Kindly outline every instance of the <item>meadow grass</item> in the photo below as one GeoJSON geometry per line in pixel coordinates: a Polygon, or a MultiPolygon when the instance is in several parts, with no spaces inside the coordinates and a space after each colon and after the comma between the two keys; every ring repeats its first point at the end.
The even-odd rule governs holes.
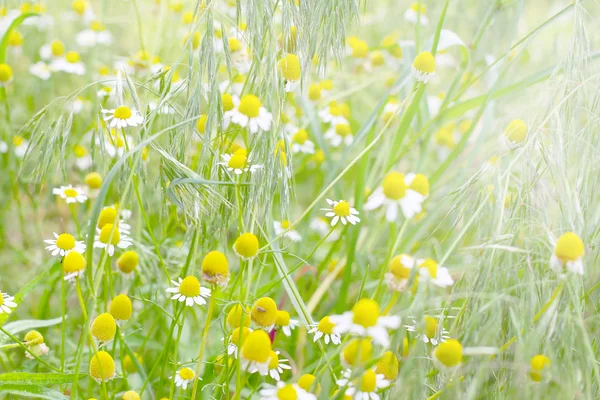
{"type": "Polygon", "coordinates": [[[56,0],[30,3],[6,0],[0,3],[0,359],[0,398],[83,399],[497,399],[597,399],[600,395],[600,371],[597,360],[599,211],[600,96],[596,22],[600,10],[593,0],[441,0],[437,1],[277,0],[56,0]]]}

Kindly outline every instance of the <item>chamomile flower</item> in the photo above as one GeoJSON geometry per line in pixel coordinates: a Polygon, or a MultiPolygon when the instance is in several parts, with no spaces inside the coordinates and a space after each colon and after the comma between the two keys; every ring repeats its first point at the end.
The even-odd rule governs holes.
{"type": "Polygon", "coordinates": [[[386,220],[390,222],[396,221],[398,216],[398,208],[400,208],[405,218],[410,219],[421,212],[422,208],[421,205],[425,198],[415,187],[411,187],[412,181],[408,180],[404,175],[398,172],[390,172],[384,178],[381,186],[374,190],[368,199],[364,207],[365,210],[373,210],[383,206],[387,206],[386,216],[386,220]]]}
{"type": "Polygon", "coordinates": [[[241,326],[249,327],[251,322],[250,313],[250,307],[245,307],[239,304],[235,304],[228,313],[227,318],[227,323],[230,328],[237,328],[241,326]]]}
{"type": "Polygon", "coordinates": [[[257,300],[252,307],[251,312],[251,320],[257,327],[266,331],[270,331],[274,327],[277,320],[277,306],[273,299],[269,297],[264,297],[257,300]]]}
{"type": "Polygon", "coordinates": [[[426,7],[423,5],[419,5],[419,3],[414,3],[405,11],[404,16],[405,20],[414,24],[420,23],[423,25],[428,25],[429,21],[426,15],[426,7]]]}
{"type": "Polygon", "coordinates": [[[125,392],[121,398],[121,400],[141,400],[141,398],[139,394],[136,391],[130,390],[126,392],[125,392]]]}
{"type": "Polygon", "coordinates": [[[293,242],[297,242],[302,240],[302,236],[293,228],[288,220],[284,220],[282,221],[274,221],[274,229],[277,236],[282,235],[287,238],[293,241],[293,242]]]}
{"type": "Polygon", "coordinates": [[[74,251],[69,251],[62,260],[62,264],[64,273],[64,280],[72,280],[77,277],[82,275],[87,264],[87,263],[84,257],[81,253],[74,251]]]}
{"type": "Polygon", "coordinates": [[[413,325],[406,325],[407,331],[417,333],[417,339],[418,339],[425,343],[430,343],[435,346],[451,338],[448,334],[449,332],[445,330],[443,326],[440,327],[439,323],[437,318],[429,316],[425,316],[424,320],[423,329],[418,326],[416,320],[413,320],[413,325]]]}
{"type": "Polygon", "coordinates": [[[119,226],[110,223],[105,225],[100,230],[98,227],[94,242],[94,248],[103,248],[107,252],[109,256],[113,255],[116,247],[124,250],[133,244],[130,237],[126,233],[119,231],[119,226]]]}
{"type": "Polygon", "coordinates": [[[251,332],[242,345],[240,353],[241,365],[242,369],[251,373],[257,372],[263,376],[267,375],[269,370],[269,364],[272,350],[271,345],[271,341],[267,333],[263,330],[259,329],[251,332]]]}
{"type": "Polygon", "coordinates": [[[23,158],[27,152],[29,145],[29,141],[25,140],[22,136],[15,135],[13,138],[14,153],[17,158],[23,158]]]}
{"type": "Polygon", "coordinates": [[[114,318],[118,323],[122,321],[127,321],[131,318],[133,311],[132,303],[130,299],[127,295],[123,294],[118,294],[111,302],[109,308],[109,312],[114,318]]]}
{"type": "Polygon", "coordinates": [[[332,124],[330,128],[325,132],[324,137],[330,142],[333,147],[339,147],[343,143],[348,146],[353,142],[352,130],[350,126],[347,122],[343,122],[337,121],[340,122],[336,124],[332,124]]]}
{"type": "Polygon", "coordinates": [[[342,373],[342,378],[337,380],[336,383],[341,389],[346,387],[345,394],[353,399],[360,400],[379,400],[380,398],[377,392],[389,386],[390,382],[386,380],[383,374],[377,374],[373,369],[366,369],[360,378],[353,380],[351,378],[352,372],[348,369],[342,373]]]}
{"type": "Polygon", "coordinates": [[[89,154],[84,146],[80,145],[76,145],[73,150],[76,158],[75,163],[78,169],[84,171],[90,168],[93,162],[92,158],[89,154]]]}
{"type": "Polygon", "coordinates": [[[115,364],[113,359],[111,355],[105,351],[98,351],[92,358],[90,362],[89,373],[92,378],[98,382],[106,382],[112,379],[116,376],[115,371],[115,364]]]}
{"type": "Polygon", "coordinates": [[[92,323],[90,330],[90,332],[99,345],[102,346],[113,341],[116,333],[116,322],[114,317],[109,313],[104,313],[97,316],[92,323]]]}
{"type": "Polygon", "coordinates": [[[131,274],[135,270],[139,263],[139,257],[136,251],[130,250],[124,252],[117,260],[117,267],[122,273],[126,275],[131,274]]]}
{"type": "Polygon", "coordinates": [[[291,336],[291,331],[300,324],[298,321],[290,318],[289,312],[282,310],[278,310],[276,314],[276,319],[275,323],[276,327],[282,331],[286,336],[291,336]]]}
{"type": "Polygon", "coordinates": [[[90,29],[86,29],[78,33],[75,37],[77,44],[82,47],[93,47],[99,45],[110,45],[113,41],[113,37],[111,33],[106,29],[105,25],[98,21],[93,21],[91,24],[90,29]]]}
{"type": "Polygon", "coordinates": [[[235,253],[243,259],[247,261],[251,260],[258,255],[259,249],[259,242],[257,237],[253,233],[247,232],[239,236],[234,243],[233,249],[235,253]]]}
{"type": "Polygon", "coordinates": [[[341,335],[334,330],[335,324],[331,320],[329,316],[325,316],[320,320],[318,324],[310,325],[311,329],[307,332],[313,335],[313,343],[322,338],[327,346],[330,342],[335,345],[339,345],[341,342],[341,335]]]}
{"type": "Polygon", "coordinates": [[[62,186],[53,189],[53,194],[58,196],[63,199],[69,204],[76,203],[83,203],[88,199],[84,192],[81,188],[74,187],[71,185],[67,186],[62,186]]]}
{"type": "Polygon", "coordinates": [[[115,109],[101,110],[104,115],[104,119],[108,124],[109,128],[118,128],[135,127],[141,125],[144,121],[143,117],[136,109],[132,109],[126,106],[121,105],[115,109]]]}
{"type": "Polygon", "coordinates": [[[13,80],[13,73],[12,69],[9,65],[4,63],[0,63],[0,86],[6,86],[10,84],[13,80]]]}
{"type": "Polygon", "coordinates": [[[312,391],[317,395],[321,392],[321,385],[317,382],[316,386],[314,384],[316,380],[316,376],[311,374],[304,374],[298,379],[297,383],[299,387],[303,389],[309,393],[312,391]]]}
{"type": "Polygon", "coordinates": [[[542,373],[544,370],[549,368],[551,364],[550,359],[546,356],[542,354],[538,354],[531,358],[531,369],[529,374],[531,379],[535,382],[541,382],[543,378],[543,374],[542,373]]]}
{"type": "Polygon", "coordinates": [[[509,124],[504,133],[501,139],[508,148],[513,149],[522,146],[526,140],[527,136],[527,127],[525,123],[520,119],[515,119],[509,124]]]}
{"type": "Polygon", "coordinates": [[[294,133],[292,134],[291,139],[291,147],[292,153],[314,154],[315,150],[315,146],[313,142],[309,138],[308,132],[304,129],[299,129],[294,133]]]}
{"type": "Polygon", "coordinates": [[[579,236],[573,232],[567,232],[560,236],[555,245],[554,252],[550,259],[550,267],[559,274],[563,274],[567,272],[583,275],[584,273],[584,268],[582,259],[585,254],[585,247],[583,242],[579,236]]]}
{"type": "Polygon", "coordinates": [[[356,209],[352,207],[345,200],[333,201],[335,200],[326,199],[327,203],[332,207],[330,208],[324,208],[320,210],[325,211],[329,211],[324,215],[327,217],[332,217],[331,226],[335,226],[340,220],[344,226],[348,223],[354,225],[359,222],[360,222],[360,218],[357,216],[359,213],[356,209]]]}
{"type": "Polygon", "coordinates": [[[50,65],[49,65],[42,61],[40,61],[33,64],[32,63],[29,67],[29,72],[33,75],[45,81],[49,79],[52,75],[53,70],[50,65]]]}
{"type": "Polygon", "coordinates": [[[301,68],[300,61],[297,55],[293,54],[288,54],[278,61],[278,67],[284,79],[284,87],[286,92],[291,92],[296,89],[300,81],[301,75],[301,68]]]}
{"type": "Polygon", "coordinates": [[[416,263],[419,269],[419,281],[425,280],[424,281],[430,282],[436,286],[444,288],[449,287],[453,285],[454,281],[449,272],[447,268],[439,265],[435,260],[431,259],[419,259],[416,263]]]}
{"type": "Polygon", "coordinates": [[[25,356],[30,359],[34,359],[34,355],[38,357],[45,355],[49,352],[49,347],[45,344],[43,335],[39,332],[35,330],[30,330],[32,331],[27,332],[24,338],[23,343],[28,347],[29,352],[25,352],[25,356]],[[29,353],[30,351],[33,355],[29,353]]]}
{"type": "Polygon", "coordinates": [[[397,377],[399,370],[399,363],[398,359],[394,353],[390,351],[386,351],[378,361],[375,370],[376,374],[382,374],[384,378],[388,381],[393,381],[397,377]]]}
{"type": "Polygon", "coordinates": [[[81,241],[77,241],[73,236],[67,233],[63,233],[59,235],[57,233],[53,233],[55,239],[44,240],[45,243],[49,244],[49,246],[46,246],[46,250],[50,251],[53,256],[58,256],[62,257],[66,255],[69,251],[75,251],[80,253],[84,253],[86,248],[85,244],[81,241]]]}
{"type": "Polygon", "coordinates": [[[242,346],[247,338],[252,332],[252,329],[245,327],[239,327],[234,329],[228,340],[227,351],[229,355],[237,358],[238,354],[238,348],[242,346]]]}
{"type": "Polygon", "coordinates": [[[412,72],[415,79],[419,82],[426,84],[432,78],[435,73],[435,65],[436,67],[435,59],[432,53],[426,51],[421,53],[417,55],[413,63],[412,68],[412,72]]]}
{"type": "Polygon", "coordinates": [[[340,105],[335,101],[331,101],[326,107],[319,112],[319,116],[324,123],[329,123],[333,126],[340,124],[344,124],[348,125],[348,122],[344,115],[344,111],[341,105],[340,105]]]}
{"type": "Polygon", "coordinates": [[[192,369],[187,367],[183,367],[177,371],[175,378],[175,386],[183,388],[181,389],[186,390],[188,385],[193,382],[195,377],[195,373],[192,369]]]}
{"type": "Polygon", "coordinates": [[[381,315],[379,304],[375,301],[371,299],[360,299],[354,306],[352,310],[341,315],[334,315],[330,317],[331,322],[335,323],[334,332],[342,334],[349,333],[354,335],[370,337],[377,343],[385,347],[389,346],[389,337],[387,329],[397,329],[400,325],[400,318],[396,316],[385,316],[381,315]]]}
{"type": "Polygon", "coordinates": [[[273,379],[277,381],[281,381],[281,374],[286,370],[291,370],[291,366],[289,364],[289,360],[283,358],[279,358],[280,351],[271,351],[270,355],[269,368],[269,376],[273,379]]]}
{"type": "Polygon", "coordinates": [[[287,384],[284,382],[279,381],[276,386],[264,384],[264,388],[260,390],[259,394],[261,400],[316,400],[316,396],[307,392],[298,385],[296,384],[287,384]]]}
{"type": "Polygon", "coordinates": [[[234,97],[234,101],[239,103],[235,107],[231,112],[231,122],[241,127],[249,129],[250,133],[255,134],[260,130],[265,131],[270,131],[273,118],[271,113],[264,108],[261,101],[257,96],[250,94],[246,94],[238,102],[234,97]]]}
{"type": "Polygon", "coordinates": [[[372,359],[373,353],[373,346],[371,338],[361,338],[359,339],[353,339],[344,347],[340,356],[343,365],[350,367],[360,367],[372,359]]]}
{"type": "Polygon", "coordinates": [[[225,287],[229,280],[229,267],[228,260],[222,252],[218,251],[209,251],[204,258],[201,265],[202,275],[202,279],[205,281],[217,286],[225,287]]]}
{"type": "Polygon", "coordinates": [[[386,282],[389,288],[395,291],[402,292],[407,288],[412,269],[415,265],[415,261],[413,257],[407,254],[401,254],[394,257],[389,264],[389,271],[385,275],[386,282]]]}
{"type": "Polygon", "coordinates": [[[442,369],[453,369],[457,367],[461,364],[463,356],[463,347],[459,341],[454,339],[450,339],[446,341],[439,344],[433,351],[432,357],[435,363],[438,367],[442,369]]]}
{"type": "Polygon", "coordinates": [[[192,306],[195,304],[202,305],[206,305],[206,299],[211,296],[211,290],[208,288],[202,287],[198,279],[195,276],[191,275],[183,279],[180,278],[176,281],[172,280],[173,287],[168,288],[165,290],[169,293],[174,293],[171,298],[172,300],[176,300],[180,302],[185,302],[186,306],[192,306]]]}
{"type": "Polygon", "coordinates": [[[85,64],[81,60],[80,54],[75,51],[69,51],[62,57],[54,59],[51,64],[51,68],[56,71],[63,72],[70,74],[80,75],[84,75],[86,71],[85,64]]]}
{"type": "Polygon", "coordinates": [[[237,175],[240,175],[244,172],[248,172],[253,173],[261,169],[263,165],[257,164],[250,164],[251,160],[248,156],[246,148],[240,148],[232,154],[222,154],[221,157],[223,161],[217,164],[224,166],[228,171],[232,172],[237,175]]]}
{"type": "Polygon", "coordinates": [[[0,292],[0,314],[4,313],[9,314],[12,312],[12,309],[17,307],[17,305],[14,301],[14,297],[2,292],[0,292]]]}

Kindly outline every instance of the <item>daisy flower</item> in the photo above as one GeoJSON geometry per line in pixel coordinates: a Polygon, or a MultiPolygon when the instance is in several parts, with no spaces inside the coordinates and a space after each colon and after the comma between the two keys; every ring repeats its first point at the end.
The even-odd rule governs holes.
{"type": "Polygon", "coordinates": [[[436,64],[434,56],[429,52],[422,52],[416,56],[412,66],[412,72],[414,77],[417,81],[425,84],[428,83],[435,73],[435,68],[436,64]]]}
{"type": "Polygon", "coordinates": [[[383,206],[387,206],[386,217],[386,221],[391,222],[396,221],[398,216],[398,207],[400,207],[405,218],[410,219],[422,211],[421,205],[426,196],[418,192],[417,187],[411,186],[412,182],[399,172],[390,172],[384,179],[382,185],[375,190],[370,196],[364,207],[365,210],[373,210],[383,206]]]}
{"type": "Polygon", "coordinates": [[[68,51],[64,57],[54,59],[51,64],[52,69],[56,71],[60,71],[71,74],[80,75],[84,75],[86,71],[85,63],[81,62],[81,58],[78,52],[74,51],[68,51]]]}
{"type": "Polygon", "coordinates": [[[40,61],[36,63],[29,66],[29,72],[33,75],[45,81],[49,79],[51,76],[53,71],[50,65],[49,65],[42,61],[40,61]]]}
{"type": "Polygon", "coordinates": [[[546,356],[542,354],[540,354],[533,356],[530,363],[531,369],[529,374],[531,379],[535,382],[541,382],[543,378],[543,374],[542,373],[544,369],[548,369],[550,367],[551,363],[550,359],[546,356]]]}
{"type": "Polygon", "coordinates": [[[211,297],[211,290],[201,286],[199,281],[195,276],[191,275],[183,279],[179,278],[177,281],[173,280],[171,281],[174,286],[166,289],[167,293],[174,293],[171,298],[172,300],[176,300],[180,302],[185,302],[186,306],[193,306],[194,304],[203,305],[207,304],[205,299],[211,297]]]}
{"type": "Polygon", "coordinates": [[[271,345],[271,341],[268,334],[263,329],[259,329],[253,331],[249,334],[241,348],[240,355],[241,365],[242,369],[250,373],[254,373],[258,372],[260,375],[265,376],[268,374],[271,355],[272,350],[271,345]]]}
{"type": "Polygon", "coordinates": [[[124,250],[133,244],[128,235],[120,232],[119,227],[109,223],[105,225],[101,228],[97,228],[97,234],[94,241],[94,248],[101,248],[105,249],[109,256],[113,256],[116,247],[124,250]]]}
{"type": "Polygon", "coordinates": [[[395,291],[402,292],[407,288],[412,269],[415,265],[415,261],[413,257],[407,254],[400,254],[392,259],[389,266],[389,271],[384,275],[389,288],[395,291]]]}
{"type": "Polygon", "coordinates": [[[13,309],[17,307],[17,305],[14,301],[14,297],[2,292],[0,292],[0,314],[4,313],[9,314],[11,313],[13,309]]]}
{"type": "Polygon", "coordinates": [[[75,251],[80,253],[84,253],[86,248],[85,244],[81,241],[76,241],[74,237],[67,233],[63,233],[59,235],[54,232],[53,234],[55,239],[44,240],[45,243],[50,245],[46,246],[46,250],[50,251],[53,256],[59,255],[61,257],[65,256],[69,251],[75,251]]]}
{"type": "Polygon", "coordinates": [[[106,382],[112,379],[116,376],[114,359],[112,357],[108,352],[104,351],[98,351],[92,358],[90,362],[89,373],[92,378],[98,382],[106,382]]]}
{"type": "Polygon", "coordinates": [[[259,328],[269,333],[274,327],[277,320],[277,306],[275,302],[272,298],[268,297],[264,297],[255,301],[252,307],[251,312],[251,321],[259,328]]]}
{"type": "Polygon", "coordinates": [[[567,232],[560,236],[557,242],[556,241],[554,252],[550,259],[550,267],[559,274],[563,274],[567,272],[583,275],[584,273],[584,268],[582,259],[585,254],[585,246],[581,238],[573,232],[567,232]]]}
{"type": "Polygon", "coordinates": [[[223,161],[217,164],[224,166],[228,170],[226,171],[232,172],[237,175],[240,175],[244,172],[248,172],[253,173],[261,169],[263,165],[257,164],[250,164],[251,160],[247,155],[247,150],[244,148],[240,148],[232,154],[222,154],[221,157],[223,161]]]}
{"type": "Polygon", "coordinates": [[[297,153],[312,154],[315,152],[315,146],[313,142],[309,138],[308,132],[304,129],[298,129],[291,137],[291,149],[293,153],[297,153]]]}
{"type": "Polygon", "coordinates": [[[419,22],[423,25],[428,25],[429,21],[426,15],[426,7],[423,5],[419,5],[419,3],[414,3],[404,12],[404,19],[408,22],[415,24],[419,22]]]}
{"type": "Polygon", "coordinates": [[[331,226],[335,226],[340,220],[344,226],[348,223],[354,225],[361,220],[356,216],[360,213],[356,209],[352,207],[344,200],[334,201],[326,198],[327,203],[332,207],[330,208],[322,208],[321,211],[329,211],[324,215],[327,217],[333,217],[331,221],[331,226]]]}
{"type": "Polygon", "coordinates": [[[416,263],[419,269],[419,276],[420,280],[428,281],[435,285],[443,288],[447,287],[452,286],[454,282],[452,277],[450,275],[448,269],[439,265],[435,260],[431,259],[419,259],[416,263]]]}
{"type": "Polygon", "coordinates": [[[27,151],[29,145],[29,141],[25,140],[22,136],[13,136],[13,139],[14,153],[17,158],[23,158],[27,151]]]}
{"type": "Polygon", "coordinates": [[[505,146],[512,149],[522,146],[526,140],[527,136],[527,125],[520,119],[515,119],[509,124],[504,133],[501,139],[505,146]]]}
{"type": "Polygon", "coordinates": [[[370,368],[366,370],[359,379],[351,380],[352,371],[348,369],[342,373],[342,379],[338,379],[336,382],[341,389],[346,388],[345,395],[349,396],[353,399],[360,400],[378,400],[381,398],[377,393],[380,389],[384,389],[390,385],[390,382],[386,380],[383,374],[378,374],[370,368]]]}
{"type": "Polygon", "coordinates": [[[279,400],[284,399],[307,400],[317,400],[316,396],[312,394],[307,392],[296,384],[289,384],[279,381],[276,386],[264,384],[264,388],[260,390],[259,394],[261,400],[279,400]]]}
{"type": "Polygon", "coordinates": [[[364,336],[371,337],[377,343],[385,347],[389,346],[389,337],[387,329],[397,329],[400,325],[400,318],[396,316],[385,316],[381,315],[380,307],[378,303],[371,299],[360,299],[351,310],[341,315],[334,315],[330,317],[331,322],[335,324],[334,332],[341,334],[348,333],[360,336],[364,336]]]}
{"type": "Polygon", "coordinates": [[[452,370],[458,367],[462,363],[463,355],[463,347],[459,341],[454,339],[450,339],[439,344],[432,352],[432,357],[436,366],[441,369],[452,370]]]}
{"type": "Polygon", "coordinates": [[[321,338],[322,338],[327,346],[330,342],[335,345],[339,345],[341,342],[341,334],[334,332],[335,324],[331,320],[329,316],[325,316],[320,320],[318,324],[311,325],[308,333],[313,334],[313,342],[315,342],[321,338]]]}
{"type": "Polygon", "coordinates": [[[247,327],[241,327],[243,328],[237,327],[239,328],[234,329],[228,340],[227,351],[228,355],[232,356],[237,358],[238,354],[238,350],[244,343],[246,339],[253,330],[247,327]]]}
{"type": "Polygon", "coordinates": [[[195,376],[195,372],[191,369],[187,367],[185,367],[178,370],[175,377],[175,385],[178,387],[182,387],[183,390],[186,390],[188,385],[193,382],[195,376]]]}
{"type": "Polygon", "coordinates": [[[297,320],[291,319],[289,313],[283,310],[278,310],[276,315],[276,319],[275,323],[276,327],[282,331],[287,337],[291,336],[291,331],[300,324],[297,320]]]}
{"type": "Polygon", "coordinates": [[[135,127],[141,125],[144,121],[144,119],[136,109],[130,109],[129,107],[121,105],[115,109],[106,110],[102,110],[102,113],[105,114],[104,119],[108,124],[110,128],[116,128],[135,127]]]}
{"type": "Polygon", "coordinates": [[[80,188],[76,188],[71,185],[66,186],[62,186],[53,189],[53,194],[58,196],[65,200],[68,204],[75,203],[83,203],[87,200],[87,196],[83,193],[85,192],[80,188]]]}
{"type": "Polygon", "coordinates": [[[330,141],[331,145],[335,147],[339,147],[343,143],[348,146],[353,142],[353,138],[352,131],[350,125],[346,122],[341,122],[337,121],[340,123],[334,124],[328,129],[323,137],[330,141]]]}
{"type": "Polygon", "coordinates": [[[64,257],[62,261],[64,276],[64,281],[73,281],[77,277],[82,275],[86,266],[86,261],[84,257],[81,253],[74,251],[69,251],[64,257]]]}
{"type": "Polygon", "coordinates": [[[293,241],[293,242],[297,242],[302,240],[302,236],[295,230],[293,228],[288,220],[284,220],[282,221],[274,221],[274,227],[276,235],[280,236],[279,235],[283,234],[283,236],[293,241]]]}
{"type": "Polygon", "coordinates": [[[284,79],[284,88],[286,92],[291,92],[296,89],[296,88],[300,82],[301,74],[301,67],[299,58],[294,54],[288,54],[278,61],[278,67],[284,79]]]}
{"type": "Polygon", "coordinates": [[[269,368],[269,376],[276,381],[280,381],[282,373],[286,370],[291,370],[291,366],[289,364],[289,360],[285,359],[279,357],[280,351],[271,351],[270,355],[269,368]]]}
{"type": "Polygon", "coordinates": [[[77,44],[83,47],[93,47],[97,45],[110,45],[113,41],[113,37],[111,33],[107,31],[105,25],[97,21],[93,21],[90,28],[79,32],[75,37],[77,44]]]}
{"type": "MultiPolygon", "coordinates": [[[[272,119],[272,114],[263,107],[261,101],[257,96],[250,94],[246,94],[241,99],[234,109],[231,111],[230,118],[232,123],[244,128],[248,127],[250,133],[255,134],[260,130],[264,131],[268,131],[271,129],[272,119]]],[[[233,101],[237,102],[236,97],[233,101]]]]}
{"type": "Polygon", "coordinates": [[[30,330],[25,336],[23,342],[28,348],[29,352],[25,352],[25,356],[30,359],[35,359],[34,355],[38,357],[45,355],[49,352],[49,347],[45,344],[43,335],[39,332],[35,330],[30,330]],[[33,355],[29,353],[33,353],[33,355]]]}
{"type": "Polygon", "coordinates": [[[444,342],[448,339],[450,339],[449,332],[442,327],[439,327],[438,319],[434,317],[429,316],[425,316],[424,321],[424,329],[422,330],[418,328],[416,320],[413,319],[413,325],[405,325],[407,331],[417,333],[417,338],[425,343],[430,343],[435,346],[436,346],[440,343],[444,342]]]}
{"type": "Polygon", "coordinates": [[[340,124],[348,124],[347,120],[343,114],[343,109],[336,101],[332,101],[323,109],[319,112],[319,116],[323,122],[328,123],[334,126],[340,124]]]}

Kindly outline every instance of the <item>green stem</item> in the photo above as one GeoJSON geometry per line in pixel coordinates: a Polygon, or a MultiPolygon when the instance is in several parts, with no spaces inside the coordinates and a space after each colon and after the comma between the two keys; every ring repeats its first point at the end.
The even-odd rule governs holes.
{"type": "Polygon", "coordinates": [[[207,342],[210,325],[212,318],[215,301],[216,293],[219,287],[213,284],[212,292],[210,297],[208,310],[205,323],[204,331],[198,357],[195,373],[191,399],[195,399],[198,385],[199,377],[200,370],[202,362],[204,350],[207,342]]]}

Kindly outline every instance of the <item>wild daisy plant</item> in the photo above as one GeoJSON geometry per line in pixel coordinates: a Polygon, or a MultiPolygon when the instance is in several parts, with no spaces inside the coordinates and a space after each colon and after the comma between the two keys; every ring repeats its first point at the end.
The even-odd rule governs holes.
{"type": "Polygon", "coordinates": [[[0,6],[0,245],[3,267],[0,283],[0,396],[88,399],[312,399],[472,398],[598,398],[600,369],[591,361],[597,359],[598,241],[598,98],[597,37],[592,19],[600,11],[594,2],[514,1],[260,0],[136,0],[120,4],[83,0],[52,2],[9,2],[0,6]]]}

